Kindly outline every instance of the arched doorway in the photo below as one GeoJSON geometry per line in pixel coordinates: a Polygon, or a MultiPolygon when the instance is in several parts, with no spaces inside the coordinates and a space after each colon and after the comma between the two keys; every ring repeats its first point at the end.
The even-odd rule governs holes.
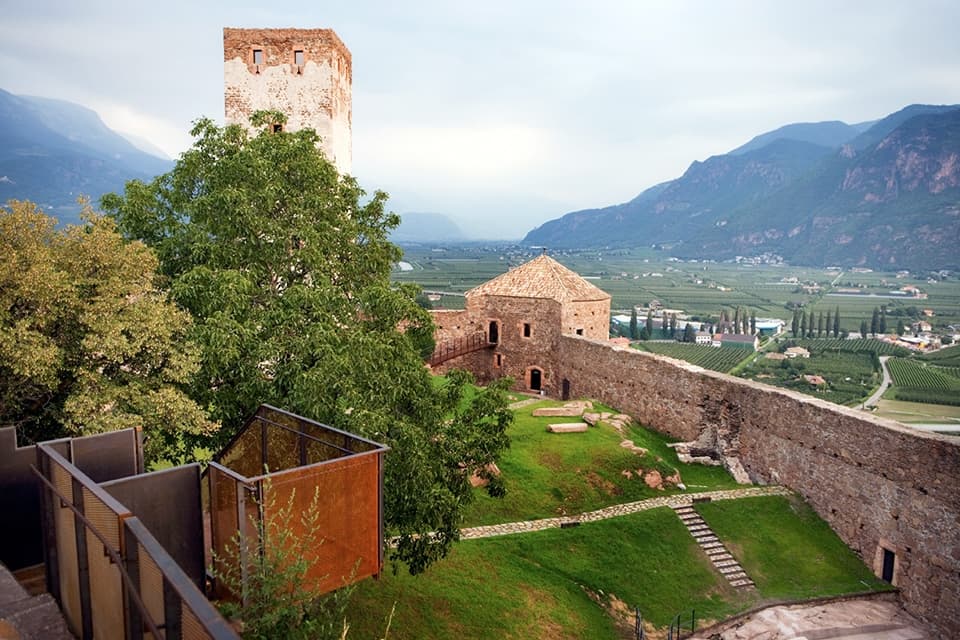
{"type": "Polygon", "coordinates": [[[491,321],[489,324],[488,335],[488,339],[489,343],[493,344],[497,344],[499,341],[499,323],[496,321],[491,321]]]}
{"type": "Polygon", "coordinates": [[[535,391],[540,391],[542,387],[542,371],[538,368],[531,368],[529,375],[529,386],[530,390],[535,391]]]}

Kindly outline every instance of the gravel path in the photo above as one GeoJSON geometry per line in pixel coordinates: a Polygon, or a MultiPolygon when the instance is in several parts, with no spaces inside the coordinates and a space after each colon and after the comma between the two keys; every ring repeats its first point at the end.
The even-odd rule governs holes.
{"type": "Polygon", "coordinates": [[[746,488],[674,495],[615,505],[598,510],[576,515],[474,527],[461,529],[461,539],[473,539],[539,531],[554,528],[560,528],[563,524],[593,522],[661,507],[677,507],[692,504],[695,499],[724,500],[773,495],[789,495],[791,491],[781,486],[761,486],[746,488]]]}

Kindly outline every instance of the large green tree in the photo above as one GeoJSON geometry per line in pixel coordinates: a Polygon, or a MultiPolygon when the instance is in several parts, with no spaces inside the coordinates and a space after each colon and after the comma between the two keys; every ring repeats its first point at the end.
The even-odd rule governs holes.
{"type": "Polygon", "coordinates": [[[141,242],[125,242],[110,219],[85,211],[86,223],[57,230],[55,221],[30,203],[13,201],[0,210],[0,349],[0,425],[15,425],[28,442],[142,426],[148,455],[154,462],[162,457],[174,462],[191,457],[190,437],[211,433],[217,427],[183,391],[198,368],[197,354],[186,338],[191,326],[190,316],[175,306],[157,286],[157,258],[141,242]]]}
{"type": "Polygon", "coordinates": [[[271,124],[284,121],[281,114],[260,112],[253,118],[255,134],[237,126],[220,127],[203,118],[191,130],[196,141],[171,171],[150,183],[130,182],[124,195],[105,196],[103,203],[129,237],[141,239],[156,250],[176,301],[193,315],[192,336],[202,348],[201,369],[190,392],[223,424],[228,437],[262,401],[390,445],[385,476],[385,512],[388,534],[399,537],[392,554],[416,573],[447,552],[459,529],[462,510],[472,496],[468,476],[496,461],[508,442],[505,431],[511,419],[502,382],[473,394],[466,375],[451,375],[444,384],[435,385],[421,358],[432,349],[433,326],[429,313],[416,304],[416,288],[390,284],[390,268],[402,254],[386,237],[400,218],[385,211],[386,193],[366,194],[352,177],[340,175],[318,148],[314,131],[274,132],[271,124]]]}

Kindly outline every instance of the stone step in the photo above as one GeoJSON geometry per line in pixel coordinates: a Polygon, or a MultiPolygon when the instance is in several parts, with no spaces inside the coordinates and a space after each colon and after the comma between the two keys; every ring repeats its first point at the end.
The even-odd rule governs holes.
{"type": "Polygon", "coordinates": [[[681,506],[677,507],[672,507],[678,515],[684,514],[688,514],[699,515],[691,506],[681,506]]]}
{"type": "Polygon", "coordinates": [[[754,583],[749,579],[742,579],[738,580],[732,581],[729,583],[735,588],[750,588],[754,587],[754,583]]]}
{"type": "Polygon", "coordinates": [[[715,534],[709,531],[699,535],[693,535],[693,537],[698,544],[702,545],[706,543],[717,542],[719,541],[715,534]]]}
{"type": "Polygon", "coordinates": [[[708,554],[715,550],[726,552],[724,545],[721,542],[717,541],[715,542],[708,542],[700,546],[708,553],[708,554]]]}
{"type": "Polygon", "coordinates": [[[6,622],[13,626],[17,633],[20,640],[75,640],[75,636],[70,633],[56,603],[49,594],[44,594],[32,598],[29,606],[4,618],[6,622]]]}
{"type": "Polygon", "coordinates": [[[681,515],[679,516],[681,520],[685,525],[696,524],[705,524],[702,518],[693,514],[688,515],[681,515]]]}
{"type": "Polygon", "coordinates": [[[722,557],[718,556],[717,558],[712,558],[711,560],[713,565],[719,569],[721,569],[732,566],[738,566],[737,561],[731,557],[722,557]]]}
{"type": "Polygon", "coordinates": [[[700,525],[696,525],[688,526],[688,530],[695,535],[701,532],[711,532],[710,528],[705,524],[700,525]]]}
{"type": "Polygon", "coordinates": [[[725,578],[732,583],[732,582],[737,581],[744,579],[749,579],[746,573],[741,569],[740,571],[724,574],[725,578]]]}
{"type": "Polygon", "coordinates": [[[738,564],[735,564],[722,567],[718,567],[718,571],[726,577],[728,576],[741,574],[746,575],[742,568],[738,564]]]}

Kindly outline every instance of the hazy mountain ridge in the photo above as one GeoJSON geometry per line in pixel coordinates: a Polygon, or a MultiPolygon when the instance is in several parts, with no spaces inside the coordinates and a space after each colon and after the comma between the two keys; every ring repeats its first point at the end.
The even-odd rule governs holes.
{"type": "Polygon", "coordinates": [[[0,89],[0,201],[5,202],[9,199],[25,199],[33,201],[65,223],[76,222],[79,209],[77,197],[84,195],[96,201],[103,193],[122,190],[126,181],[135,178],[147,180],[172,168],[173,162],[143,152],[123,137],[107,127],[93,110],[65,101],[14,95],[0,89]]]}
{"type": "Polygon", "coordinates": [[[464,235],[460,228],[447,216],[439,213],[417,212],[406,212],[401,214],[401,224],[389,234],[391,241],[401,243],[434,242],[459,241],[464,240],[464,235]]]}
{"type": "Polygon", "coordinates": [[[646,191],[628,203],[605,208],[573,212],[530,231],[523,242],[556,247],[629,246],[669,244],[677,257],[722,259],[766,252],[778,253],[790,261],[809,264],[882,265],[910,268],[960,268],[960,121],[960,106],[913,105],[872,124],[866,131],[848,139],[849,130],[831,123],[783,128],[757,137],[733,152],[692,164],[682,177],[646,191]],[[779,136],[798,132],[807,139],[835,139],[833,148],[779,136]],[[769,140],[762,147],[742,151],[757,140],[769,140]],[[813,131],[819,125],[830,131],[813,131]]]}

